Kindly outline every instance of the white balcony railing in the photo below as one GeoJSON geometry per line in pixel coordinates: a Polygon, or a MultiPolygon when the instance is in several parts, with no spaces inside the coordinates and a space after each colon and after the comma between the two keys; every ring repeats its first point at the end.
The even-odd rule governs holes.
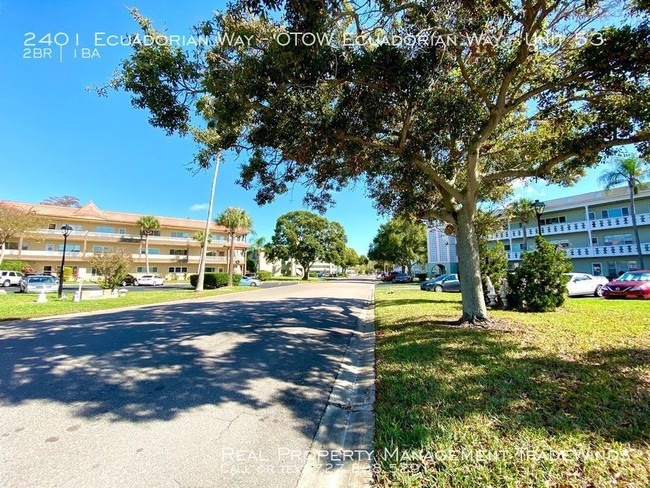
{"type": "MultiPolygon", "coordinates": [[[[77,242],[81,239],[89,239],[100,241],[119,241],[133,243],[144,242],[139,233],[135,234],[109,233],[88,231],[86,230],[73,230],[70,235],[69,241],[77,242]]],[[[149,243],[167,243],[188,245],[197,246],[200,244],[190,237],[152,236],[149,237],[149,243]]],[[[37,232],[42,235],[54,236],[62,238],[61,229],[39,229],[37,232]]],[[[230,245],[230,240],[221,239],[212,241],[209,247],[225,247],[230,245]]],[[[243,246],[248,247],[247,243],[239,241],[235,241],[235,246],[239,248],[243,246]]]]}
{"type": "MultiPolygon", "coordinates": [[[[635,256],[638,254],[636,245],[632,244],[625,244],[623,245],[597,246],[587,247],[574,247],[564,248],[564,251],[572,258],[602,258],[630,256],[635,256]]],[[[508,260],[515,261],[521,259],[523,251],[511,251],[507,252],[508,260]]],[[[643,254],[650,254],[650,243],[642,243],[641,247],[643,254]]]]}
{"type": "MultiPolygon", "coordinates": [[[[51,259],[60,261],[63,253],[61,251],[27,250],[20,251],[16,250],[5,250],[5,258],[10,257],[12,258],[20,256],[21,259],[40,258],[51,259]]],[[[153,263],[158,263],[162,262],[169,263],[175,262],[180,263],[198,263],[199,259],[198,255],[187,256],[183,255],[155,254],[149,254],[149,261],[153,263]]],[[[95,254],[92,252],[86,252],[66,250],[66,260],[74,260],[87,259],[95,254]]],[[[207,256],[206,262],[217,263],[227,263],[227,257],[223,256],[207,256]]],[[[144,262],[145,258],[145,254],[131,254],[130,257],[135,262],[144,262]]],[[[236,256],[235,260],[242,260],[236,256]]]]}
{"type": "MultiPolygon", "coordinates": [[[[543,225],[541,229],[544,236],[580,232],[586,232],[589,230],[598,230],[613,229],[632,226],[632,220],[630,216],[623,216],[601,219],[588,220],[570,223],[562,223],[543,225]]],[[[509,232],[505,230],[494,234],[490,236],[489,240],[498,240],[514,238],[523,238],[523,229],[512,229],[509,232]]],[[[636,221],[637,225],[650,225],[650,214],[636,214],[636,221]]],[[[526,231],[527,237],[535,237],[537,234],[537,224],[532,220],[528,225],[526,231]]]]}

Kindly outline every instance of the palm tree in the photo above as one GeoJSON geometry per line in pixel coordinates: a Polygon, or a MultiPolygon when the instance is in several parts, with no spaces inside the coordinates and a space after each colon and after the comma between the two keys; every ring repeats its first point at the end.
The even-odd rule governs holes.
{"type": "Polygon", "coordinates": [[[160,224],[156,217],[152,216],[144,216],[138,220],[137,224],[140,228],[141,234],[145,236],[145,260],[146,272],[149,273],[149,236],[153,234],[155,231],[160,229],[160,224]]]}
{"type": "Polygon", "coordinates": [[[233,274],[234,254],[235,238],[238,233],[241,234],[246,230],[250,229],[253,225],[252,218],[243,209],[234,207],[229,207],[216,219],[216,223],[227,228],[230,239],[230,249],[228,267],[228,286],[233,286],[233,274]]]}
{"type": "Polygon", "coordinates": [[[510,219],[520,221],[522,225],[523,235],[523,246],[524,250],[527,250],[527,225],[531,218],[535,217],[535,209],[531,200],[524,198],[522,198],[509,204],[507,209],[507,213],[510,219]]]}
{"type": "Polygon", "coordinates": [[[254,257],[256,266],[256,270],[259,271],[261,264],[261,254],[266,244],[266,239],[263,237],[258,237],[253,240],[250,244],[249,251],[254,257]]]}
{"type": "Polygon", "coordinates": [[[640,269],[645,269],[643,256],[635,214],[635,196],[638,191],[647,187],[647,183],[642,182],[644,178],[650,178],[650,171],[646,165],[647,164],[636,157],[630,155],[616,160],[612,169],[603,173],[599,178],[599,183],[608,191],[619,184],[626,183],[630,193],[630,214],[639,261],[640,269]]]}
{"type": "MultiPolygon", "coordinates": [[[[204,244],[205,238],[205,232],[201,230],[194,233],[192,237],[194,241],[199,242],[200,246],[202,252],[204,244]]],[[[199,274],[203,268],[204,264],[202,261],[203,253],[201,252],[199,258],[199,262],[198,266],[199,274]]],[[[208,245],[212,242],[211,236],[208,234],[208,245]]]]}

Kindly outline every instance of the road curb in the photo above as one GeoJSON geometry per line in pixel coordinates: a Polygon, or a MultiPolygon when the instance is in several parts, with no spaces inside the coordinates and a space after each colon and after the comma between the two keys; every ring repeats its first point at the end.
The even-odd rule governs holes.
{"type": "Polygon", "coordinates": [[[375,386],[374,284],[370,291],[362,317],[358,320],[345,352],[343,360],[335,381],[300,478],[297,484],[297,488],[316,487],[366,487],[372,485],[373,444],[375,419],[374,414],[375,386]]]}

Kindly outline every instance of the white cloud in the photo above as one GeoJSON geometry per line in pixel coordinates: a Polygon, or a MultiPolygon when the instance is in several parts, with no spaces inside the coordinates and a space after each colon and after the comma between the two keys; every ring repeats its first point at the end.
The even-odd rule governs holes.
{"type": "Polygon", "coordinates": [[[204,203],[200,204],[194,204],[190,206],[190,211],[196,211],[207,210],[209,205],[210,204],[204,203]]]}

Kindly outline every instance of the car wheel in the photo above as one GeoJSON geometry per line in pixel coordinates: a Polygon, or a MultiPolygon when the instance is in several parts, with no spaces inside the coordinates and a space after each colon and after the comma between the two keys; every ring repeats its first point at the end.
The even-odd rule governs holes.
{"type": "Polygon", "coordinates": [[[257,287],[258,285],[255,283],[251,283],[252,288],[253,287],[257,287]]]}
{"type": "Polygon", "coordinates": [[[133,286],[139,286],[139,284],[137,280],[134,280],[133,282],[133,286]]]}
{"type": "Polygon", "coordinates": [[[598,285],[595,290],[594,295],[596,297],[602,297],[603,295],[603,287],[602,285],[598,285]]]}
{"type": "Polygon", "coordinates": [[[120,284],[120,286],[124,287],[127,286],[127,283],[124,279],[120,284]]]}
{"type": "Polygon", "coordinates": [[[3,283],[3,287],[9,287],[11,285],[10,280],[5,280],[3,283]]]}
{"type": "Polygon", "coordinates": [[[434,291],[437,292],[443,292],[444,290],[442,286],[441,285],[437,285],[434,287],[434,291]]]}

